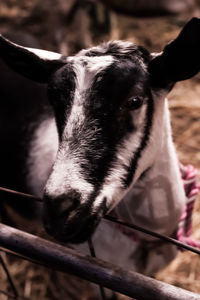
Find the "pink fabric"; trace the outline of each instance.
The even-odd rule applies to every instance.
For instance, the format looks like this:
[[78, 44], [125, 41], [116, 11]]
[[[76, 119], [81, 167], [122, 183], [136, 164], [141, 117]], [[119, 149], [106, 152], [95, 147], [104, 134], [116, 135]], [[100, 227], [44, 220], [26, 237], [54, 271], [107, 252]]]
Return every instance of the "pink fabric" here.
[[195, 240], [190, 237], [192, 233], [192, 215], [196, 197], [200, 188], [200, 186], [197, 181], [197, 170], [191, 165], [184, 166], [180, 163], [180, 169], [184, 186], [186, 197], [186, 204], [185, 209], [180, 219], [177, 231], [176, 232], [176, 238], [180, 241], [194, 247], [200, 248], [200, 241]]

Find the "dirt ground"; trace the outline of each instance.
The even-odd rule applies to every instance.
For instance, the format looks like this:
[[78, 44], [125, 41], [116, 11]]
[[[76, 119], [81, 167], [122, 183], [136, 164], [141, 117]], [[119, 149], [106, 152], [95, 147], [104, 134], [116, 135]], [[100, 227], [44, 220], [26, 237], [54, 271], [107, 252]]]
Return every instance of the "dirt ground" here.
[[[200, 113], [200, 74], [192, 79], [184, 82], [178, 83], [168, 97], [171, 114], [171, 119], [174, 139], [180, 161], [185, 164], [192, 164], [200, 171], [200, 138], [199, 129], [200, 125], [199, 121]], [[27, 262], [18, 260], [2, 254], [9, 266], [11, 272], [18, 288], [23, 296], [33, 300], [37, 299], [48, 300], [66, 299], [89, 300], [95, 299], [88, 283], [79, 279], [40, 267]], [[176, 36], [185, 22], [193, 16], [189, 15], [140, 19], [115, 15], [114, 18], [115, 27], [113, 27], [109, 36], [104, 37], [104, 39], [112, 38], [116, 38], [134, 41], [146, 47], [151, 51], [155, 52], [162, 50], [163, 46]], [[164, 270], [160, 272], [156, 277], [161, 280], [177, 286], [179, 286], [195, 292], [200, 293], [200, 260], [197, 255], [186, 252], [180, 252], [176, 259]], [[31, 0], [27, 1], [22, 1], [23, 5], [19, 8], [17, 4], [17, 0], [8, 0], [6, 5], [0, 5], [0, 31], [16, 27], [20, 28], [32, 8], [33, 3]], [[193, 220], [193, 237], [200, 240], [200, 197], [197, 198]], [[41, 29], [41, 18], [34, 18], [34, 22], [27, 23], [27, 29], [37, 36], [45, 36], [46, 28]], [[10, 289], [3, 270], [0, 267], [0, 290]], [[53, 48], [48, 34], [45, 40], [41, 43], [46, 45], [46, 49]], [[0, 300], [12, 299], [0, 293]], [[121, 299], [128, 299], [121, 295]], [[95, 38], [96, 43], [99, 38]]]

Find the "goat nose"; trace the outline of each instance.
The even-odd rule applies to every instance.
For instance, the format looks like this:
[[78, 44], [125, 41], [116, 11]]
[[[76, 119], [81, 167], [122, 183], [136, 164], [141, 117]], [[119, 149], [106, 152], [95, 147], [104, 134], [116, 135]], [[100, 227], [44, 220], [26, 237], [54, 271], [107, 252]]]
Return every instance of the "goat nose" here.
[[54, 230], [56, 230], [56, 229], [62, 218], [63, 217], [67, 218], [72, 211], [79, 205], [80, 201], [80, 195], [78, 192], [74, 191], [70, 191], [70, 192], [58, 196], [51, 193], [45, 193], [44, 196], [43, 218], [43, 220], [44, 226], [46, 230], [46, 231], [50, 233]]
[[49, 216], [59, 216], [65, 212], [67, 212], [73, 205], [73, 203], [71, 199], [64, 195], [58, 197], [46, 196], [44, 197], [44, 201], [45, 213], [49, 214]]
[[54, 195], [54, 193], [45, 193], [44, 196], [44, 202], [47, 207], [49, 206], [56, 210], [55, 211], [55, 212], [64, 211], [64, 210], [68, 210], [70, 207], [75, 206], [80, 203], [80, 200], [81, 196], [77, 191], [73, 190], [65, 194], [58, 195]]

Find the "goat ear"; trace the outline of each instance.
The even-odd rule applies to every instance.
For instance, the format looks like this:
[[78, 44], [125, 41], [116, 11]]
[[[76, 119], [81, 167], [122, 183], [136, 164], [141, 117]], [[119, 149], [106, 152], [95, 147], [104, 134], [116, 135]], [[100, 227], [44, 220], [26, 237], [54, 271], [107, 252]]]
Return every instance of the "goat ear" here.
[[172, 85], [176, 82], [183, 80], [188, 79], [197, 74], [200, 70], [200, 18], [193, 18], [186, 24], [176, 39], [174, 40], [165, 47], [162, 53], [155, 56], [150, 63], [149, 68], [152, 83], [153, 87], [162, 88]]
[[28, 78], [37, 82], [43, 83], [47, 83], [49, 77], [51, 73], [66, 63], [64, 59], [62, 59], [62, 55], [56, 53], [43, 50], [23, 47], [11, 42], [5, 38], [0, 34], [0, 58], [10, 67], [15, 71], [24, 76]]

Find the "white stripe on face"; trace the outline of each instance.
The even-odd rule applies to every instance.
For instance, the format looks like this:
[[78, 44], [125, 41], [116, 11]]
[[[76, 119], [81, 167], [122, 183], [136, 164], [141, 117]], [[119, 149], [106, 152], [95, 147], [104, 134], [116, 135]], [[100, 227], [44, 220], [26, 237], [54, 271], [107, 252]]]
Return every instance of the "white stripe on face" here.
[[85, 140], [78, 140], [78, 143], [73, 144], [74, 138], [80, 138], [73, 135], [77, 132], [81, 135], [83, 130], [85, 118], [84, 108], [85, 96], [86, 91], [90, 88], [96, 75], [111, 64], [114, 60], [112, 56], [98, 57], [80, 57], [67, 58], [70, 63], [71, 61], [76, 77], [76, 85], [70, 113], [67, 119], [57, 157], [51, 174], [46, 186], [46, 193], [53, 193], [55, 197], [63, 194], [72, 189], [80, 193], [82, 197], [81, 201], [83, 202], [87, 200], [88, 196], [94, 191], [94, 186], [85, 180], [81, 164], [87, 164], [87, 161], [84, 161], [84, 149], [88, 150], [87, 139], [91, 140], [94, 133], [90, 128], [84, 131]]
[[80, 193], [81, 197], [80, 201], [84, 202], [93, 190], [93, 186], [88, 182], [84, 178], [82, 171], [80, 167], [80, 157], [75, 153], [72, 155], [68, 155], [68, 146], [64, 147], [61, 145], [51, 174], [46, 185], [45, 192], [50, 195], [56, 197], [67, 194], [68, 191], [74, 190]]
[[96, 57], [86, 57], [78, 56], [76, 57], [68, 57], [68, 61], [73, 63], [73, 69], [75, 73], [76, 77], [76, 85], [73, 102], [71, 112], [68, 118], [66, 126], [64, 130], [64, 137], [69, 138], [73, 137], [74, 129], [78, 130], [79, 128], [81, 129], [84, 124], [85, 117], [84, 114], [83, 106], [85, 99], [85, 94], [87, 90], [91, 87], [94, 79], [96, 75], [113, 63], [114, 59], [112, 56]]

